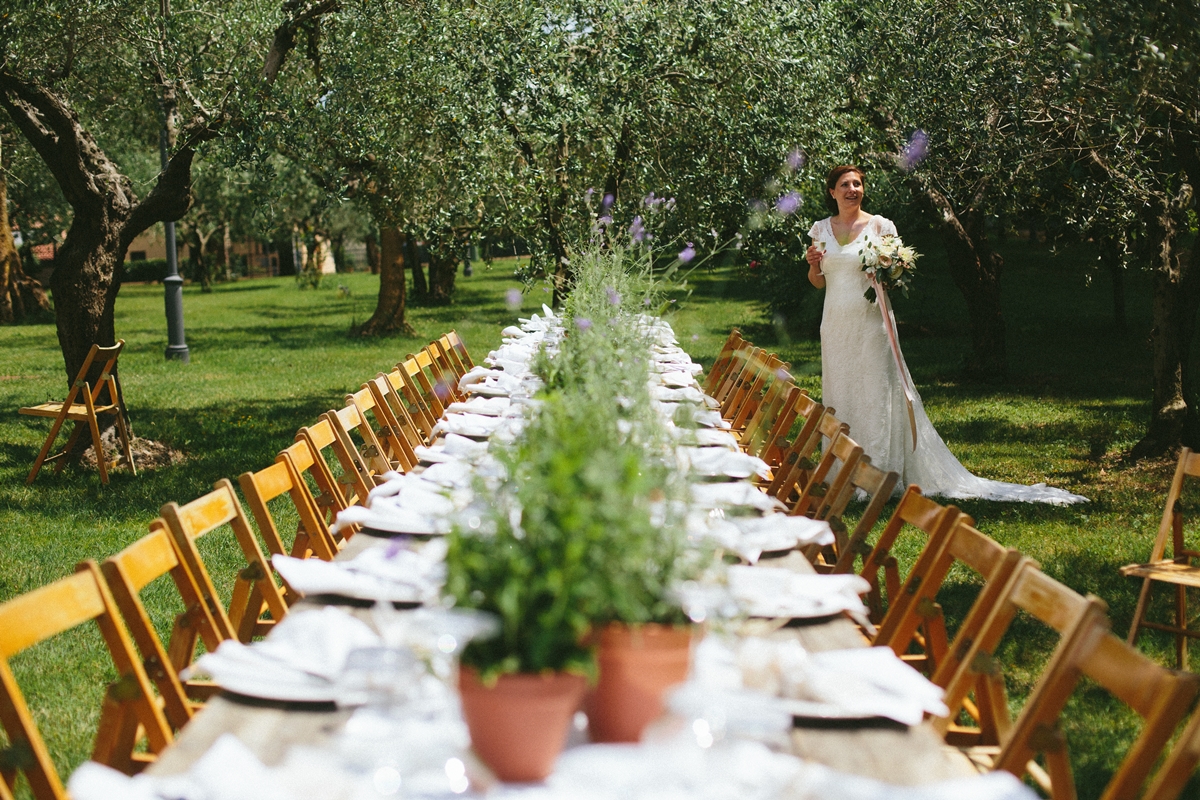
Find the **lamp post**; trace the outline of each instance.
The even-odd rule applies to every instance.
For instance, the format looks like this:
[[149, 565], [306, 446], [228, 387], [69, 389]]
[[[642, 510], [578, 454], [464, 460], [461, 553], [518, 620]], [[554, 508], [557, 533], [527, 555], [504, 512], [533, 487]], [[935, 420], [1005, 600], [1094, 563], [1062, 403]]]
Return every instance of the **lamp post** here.
[[[169, 360], [178, 360], [187, 364], [190, 360], [190, 352], [185, 340], [183, 316], [182, 293], [183, 280], [178, 271], [175, 226], [173, 221], [164, 222], [168, 273], [164, 280], [164, 295], [168, 332], [168, 344], [165, 350], [165, 358]], [[169, 163], [170, 133], [168, 127], [172, 108], [168, 107], [167, 98], [164, 97], [164, 125], [160, 132], [160, 159], [162, 169], [165, 173]], [[164, 39], [166, 35], [167, 21], [169, 17], [169, 0], [160, 0]]]

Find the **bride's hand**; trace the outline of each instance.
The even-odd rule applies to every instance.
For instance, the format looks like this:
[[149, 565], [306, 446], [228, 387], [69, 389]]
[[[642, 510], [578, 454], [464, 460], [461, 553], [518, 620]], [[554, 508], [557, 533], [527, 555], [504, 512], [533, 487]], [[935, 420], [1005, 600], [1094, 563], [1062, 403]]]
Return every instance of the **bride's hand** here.
[[814, 245], [810, 245], [807, 249], [806, 254], [806, 259], [811, 268], [818, 269], [823, 258], [823, 252]]

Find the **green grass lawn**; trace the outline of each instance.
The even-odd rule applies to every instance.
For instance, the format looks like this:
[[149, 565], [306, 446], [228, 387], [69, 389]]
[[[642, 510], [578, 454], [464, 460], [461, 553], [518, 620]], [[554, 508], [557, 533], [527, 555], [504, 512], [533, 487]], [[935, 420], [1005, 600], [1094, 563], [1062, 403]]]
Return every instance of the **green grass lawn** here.
[[[460, 280], [454, 305], [410, 310], [414, 338], [354, 339], [346, 332], [372, 312], [378, 279], [365, 273], [330, 277], [321, 290], [300, 291], [291, 278], [239, 281], [203, 294], [189, 285], [183, 293], [191, 364], [164, 362], [165, 327], [161, 286], [125, 286], [118, 301], [116, 328], [127, 344], [120, 371], [136, 435], [165, 442], [187, 455], [185, 463], [135, 476], [117, 470], [106, 488], [90, 470], [44, 471], [31, 488], [23, 482], [49, 423], [18, 416], [15, 409], [63, 395], [64, 373], [52, 324], [0, 328], [0, 517], [0, 602], [63, 576], [84, 558], [102, 559], [142, 536], [164, 502], [188, 501], [210, 489], [214, 481], [266, 466], [301, 426], [342, 402], [342, 395], [452, 327], [460, 331], [477, 361], [500, 342], [500, 329], [518, 315], [504, 305], [513, 264], [501, 262]], [[978, 502], [960, 504], [987, 534], [1036, 558], [1048, 573], [1081, 592], [1093, 592], [1109, 602], [1115, 632], [1125, 634], [1136, 598], [1134, 585], [1117, 575], [1117, 566], [1146, 558], [1173, 464], [1170, 460], [1127, 466], [1119, 458], [1137, 440], [1147, 419], [1150, 378], [1148, 279], [1132, 274], [1128, 281], [1129, 329], [1121, 334], [1112, 326], [1107, 278], [1086, 282], [1087, 253], [1056, 257], [1043, 245], [1015, 242], [1003, 247], [1010, 378], [1001, 384], [962, 383], [958, 369], [969, 342], [965, 308], [931, 245], [913, 298], [897, 303], [906, 357], [933, 423], [968, 469], [986, 477], [1028, 483], [1044, 481], [1090, 497], [1091, 504], [1069, 508]], [[97, 632], [84, 628], [20, 655], [15, 664], [63, 774], [87, 757], [104, 681], [112, 678]], [[820, 343], [782, 337], [764, 319], [748, 288], [732, 270], [700, 270], [692, 276], [694, 292], [670, 318], [684, 347], [707, 366], [733, 326], [790, 361], [802, 386], [820, 395]], [[1081, 692], [1065, 714], [1082, 797], [1096, 797], [1134, 731], [1134, 719], [1098, 691]], [[1054, 643], [1032, 623], [1019, 620], [1000, 655], [1015, 703], [1028, 692]], [[170, 586], [155, 586], [148, 597], [158, 625], [170, 627]], [[1141, 647], [1165, 664], [1171, 662], [1168, 641], [1148, 634]], [[524, 315], [549, 297], [537, 289], [524, 297]], [[214, 545], [215, 572], [234, 555]], [[897, 553], [912, 559], [918, 543], [906, 542]], [[950, 589], [966, 589], [966, 576], [953, 574]], [[1164, 592], [1157, 612], [1169, 610]], [[951, 620], [965, 610], [949, 607]]]

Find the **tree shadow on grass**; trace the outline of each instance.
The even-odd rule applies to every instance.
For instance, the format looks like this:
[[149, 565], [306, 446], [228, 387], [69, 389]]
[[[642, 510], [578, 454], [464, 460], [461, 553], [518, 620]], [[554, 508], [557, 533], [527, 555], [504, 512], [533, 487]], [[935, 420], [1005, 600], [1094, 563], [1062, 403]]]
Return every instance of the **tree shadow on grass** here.
[[13, 509], [66, 518], [83, 514], [107, 520], [144, 520], [147, 524], [159, 514], [160, 507], [168, 501], [187, 502], [211, 490], [215, 482], [225, 477], [235, 482], [239, 474], [268, 467], [279, 451], [291, 444], [299, 427], [315, 423], [320, 415], [331, 407], [326, 395], [279, 401], [250, 401], [209, 406], [183, 412], [173, 408], [138, 408], [138, 434], [167, 443], [185, 453], [185, 462], [156, 470], [139, 472], [135, 477], [123, 468], [111, 472], [109, 486], [101, 486], [97, 471], [76, 465], [55, 476], [51, 469], [44, 469], [29, 492], [22, 491], [25, 473], [36, 455], [36, 448], [0, 442], [6, 464], [16, 465], [0, 472], [0, 501]]

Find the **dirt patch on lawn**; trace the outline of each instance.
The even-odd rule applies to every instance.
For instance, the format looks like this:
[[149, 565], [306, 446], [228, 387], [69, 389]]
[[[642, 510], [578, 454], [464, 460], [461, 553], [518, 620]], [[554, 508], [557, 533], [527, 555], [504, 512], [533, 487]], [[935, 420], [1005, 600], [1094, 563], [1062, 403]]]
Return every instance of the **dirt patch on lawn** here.
[[[137, 470], [154, 470], [182, 463], [186, 460], [185, 454], [160, 442], [135, 436], [131, 441], [131, 450]], [[110, 457], [114, 458], [121, 454], [118, 438], [115, 429], [109, 429], [102, 434], [101, 441]], [[86, 466], [94, 468], [96, 464], [94, 449], [89, 447], [80, 460]]]

